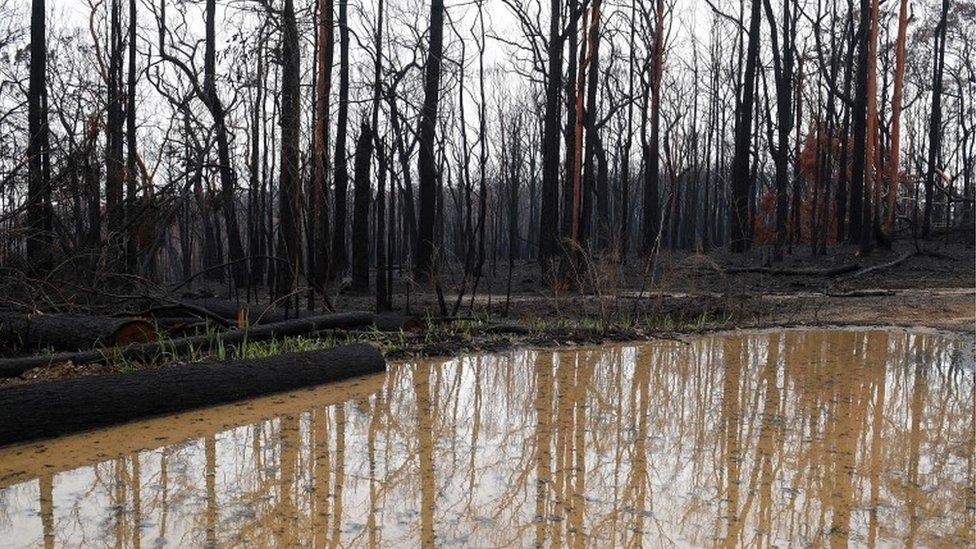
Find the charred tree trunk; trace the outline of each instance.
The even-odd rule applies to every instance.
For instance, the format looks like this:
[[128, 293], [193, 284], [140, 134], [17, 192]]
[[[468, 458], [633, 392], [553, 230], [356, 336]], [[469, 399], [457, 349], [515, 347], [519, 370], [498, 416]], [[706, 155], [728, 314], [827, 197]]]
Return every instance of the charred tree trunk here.
[[410, 153], [406, 146], [396, 97], [391, 90], [387, 94], [386, 98], [390, 108], [390, 122], [394, 137], [397, 156], [400, 164], [403, 181], [402, 193], [403, 197], [401, 210], [406, 237], [409, 248], [412, 253], [416, 254], [418, 233], [417, 229], [416, 208], [413, 191], [413, 183], [410, 166]]
[[99, 133], [97, 118], [93, 117], [88, 120], [83, 162], [85, 186], [85, 192], [88, 202], [87, 214], [88, 222], [87, 245], [93, 250], [97, 249], [100, 243], [101, 233], [101, 211], [100, 164], [96, 152]]
[[338, 21], [340, 41], [340, 52], [338, 112], [334, 161], [335, 167], [334, 179], [335, 191], [334, 203], [335, 215], [332, 248], [332, 261], [331, 278], [338, 278], [345, 272], [348, 262], [346, 247], [347, 195], [348, 179], [348, 162], [346, 154], [346, 144], [348, 128], [349, 66], [349, 51], [348, 0], [339, 0], [339, 12]]
[[508, 230], [508, 267], [505, 308], [506, 317], [509, 310], [514, 263], [517, 251], [518, 241], [519, 195], [519, 187], [521, 183], [521, 166], [524, 160], [521, 153], [522, 147], [520, 131], [521, 127], [521, 120], [517, 119], [512, 125], [511, 132], [511, 159], [509, 163]]
[[[595, 236], [597, 248], [602, 249], [606, 243], [605, 231], [606, 217], [606, 208], [598, 209], [595, 225], [592, 221], [594, 194], [596, 190], [598, 166], [597, 165], [598, 153], [602, 154], [602, 144], [596, 128], [597, 88], [599, 77], [599, 48], [601, 23], [600, 18], [601, 0], [594, 0], [592, 19], [587, 38], [590, 50], [587, 63], [586, 106], [584, 113], [584, 126], [586, 133], [586, 145], [584, 161], [582, 209], [580, 213], [580, 244], [585, 250], [589, 240]], [[604, 207], [606, 195], [602, 196]]]
[[564, 130], [565, 148], [563, 192], [561, 218], [561, 238], [566, 239], [572, 238], [572, 228], [574, 216], [573, 202], [574, 198], [574, 179], [573, 175], [575, 166], [577, 105], [577, 77], [580, 55], [579, 51], [578, 24], [581, 9], [580, 0], [570, 0], [570, 9], [568, 25], [566, 32], [569, 41], [567, 55], [568, 67], [565, 82], [565, 91], [566, 113]]
[[869, 37], [871, 30], [870, 0], [861, 0], [860, 5], [861, 20], [858, 32], [858, 57], [855, 87], [851, 116], [853, 145], [851, 163], [849, 240], [853, 243], [860, 243], [862, 239], [862, 231], [870, 230], [864, 227], [864, 201], [865, 185], [864, 178], [866, 166], [867, 120], [868, 63]]
[[385, 311], [391, 309], [390, 282], [388, 278], [389, 263], [387, 224], [392, 222], [392, 215], [387, 215], [386, 181], [389, 162], [384, 141], [377, 137], [376, 142], [379, 175], [378, 180], [376, 202], [376, 228], [374, 241], [376, 248], [376, 308], [378, 312]]
[[207, 0], [206, 11], [206, 30], [203, 99], [214, 121], [221, 187], [221, 195], [219, 203], [225, 222], [232, 277], [236, 287], [244, 287], [247, 282], [247, 265], [243, 260], [244, 254], [236, 212], [236, 177], [233, 162], [230, 157], [229, 133], [225, 121], [226, 113], [217, 91], [216, 82], [216, 63], [215, 54], [216, 34], [215, 29], [216, 11], [215, 0]]
[[[573, 139], [571, 170], [567, 174], [572, 183], [570, 215], [570, 231], [569, 236], [570, 246], [566, 254], [575, 261], [581, 247], [580, 228], [582, 201], [582, 171], [584, 136], [584, 121], [585, 107], [584, 98], [587, 66], [592, 54], [592, 47], [588, 53], [587, 48], [588, 41], [586, 36], [580, 49], [575, 86], [574, 106]], [[597, 0], [592, 13], [595, 24], [599, 5]], [[588, 20], [588, 14], [585, 14], [582, 26], [585, 30]]]
[[[836, 197], [836, 213], [835, 217], [837, 221], [836, 238], [838, 242], [846, 241], [849, 231], [848, 214], [850, 197], [849, 186], [850, 179], [849, 175], [851, 126], [853, 112], [853, 105], [845, 101], [842, 105], [843, 116], [840, 139], [839, 170]], [[847, 31], [849, 46], [846, 58], [842, 89], [844, 94], [849, 93], [853, 76], [856, 36], [853, 20], [848, 25]]]
[[437, 117], [443, 46], [443, 32], [444, 4], [443, 0], [432, 0], [430, 15], [430, 41], [425, 71], [424, 99], [419, 128], [418, 144], [419, 148], [418, 163], [419, 191], [418, 246], [415, 261], [415, 272], [419, 277], [428, 278], [434, 276], [435, 248], [435, 227], [438, 221], [436, 214], [437, 177], [435, 161], [435, 134]]
[[28, 141], [27, 252], [28, 257], [33, 265], [43, 267], [49, 263], [51, 248], [50, 236], [52, 228], [51, 190], [49, 176], [49, 132], [47, 106], [46, 66], [47, 62], [46, 31], [45, 19], [46, 13], [44, 0], [33, 0], [31, 12], [29, 81], [28, 88]]
[[366, 293], [369, 289], [369, 223], [370, 193], [370, 166], [374, 140], [371, 126], [363, 121], [360, 130], [360, 135], [357, 141], [354, 159], [354, 205], [352, 229], [352, 287], [353, 291]]
[[[254, 100], [251, 116], [249, 173], [249, 251], [252, 256], [250, 264], [250, 284], [260, 284], [264, 277], [265, 257], [264, 213], [263, 208], [264, 204], [262, 188], [261, 143], [263, 136], [261, 131], [263, 106], [265, 99], [264, 85], [265, 81], [264, 58], [264, 47], [260, 42], [256, 50], [257, 60]], [[265, 38], [261, 36], [259, 40]]]
[[663, 28], [664, 6], [663, 0], [657, 0], [655, 11], [655, 28], [653, 40], [650, 92], [650, 140], [644, 147], [645, 167], [642, 237], [642, 254], [648, 256], [653, 252], [660, 227], [660, 208], [659, 203], [660, 171], [659, 167], [660, 155], [660, 90], [663, 71]]
[[[630, 157], [633, 144], [633, 105], [635, 98], [635, 88], [634, 83], [636, 58], [631, 54], [628, 58], [628, 96], [626, 115], [626, 133], [624, 149], [621, 151], [619, 193], [618, 201], [617, 220], [618, 231], [616, 237], [617, 252], [621, 261], [625, 260], [628, 254], [629, 242], [630, 202]], [[632, 0], [630, 18], [630, 41], [632, 45], [635, 41], [637, 24], [636, 15], [637, 0]]]
[[595, 146], [595, 156], [596, 168], [594, 193], [596, 208], [596, 249], [604, 253], [609, 249], [611, 236], [611, 232], [609, 212], [609, 169], [607, 155], [601, 139], [597, 139]]
[[107, 111], [105, 161], [106, 165], [106, 204], [109, 240], [113, 243], [113, 251], [109, 254], [110, 260], [118, 269], [124, 265], [118, 259], [123, 248], [118, 245], [121, 238], [124, 224], [123, 191], [124, 168], [123, 161], [122, 62], [122, 44], [120, 14], [120, 0], [112, 0], [109, 5], [110, 15], [109, 42], [108, 52], [109, 60], [107, 84]]
[[479, 93], [480, 99], [478, 108], [479, 114], [479, 196], [480, 206], [478, 210], [477, 232], [478, 244], [478, 259], [474, 271], [476, 279], [472, 293], [472, 296], [477, 289], [477, 284], [480, 279], [485, 261], [486, 220], [488, 201], [487, 179], [486, 172], [488, 160], [487, 147], [487, 134], [485, 77], [484, 64], [485, 42], [486, 38], [484, 24], [483, 4], [479, 3], [479, 13], [478, 17], [480, 33], [479, 52]]
[[[136, 72], [136, 0], [129, 0], [128, 6], [129, 14], [128, 43], [128, 71], [127, 75], [125, 116], [126, 120], [126, 162], [125, 179], [126, 183], [125, 212], [126, 221], [128, 230], [132, 231], [138, 228], [140, 215], [137, 210], [137, 162], [136, 139], [136, 87], [137, 83]], [[135, 272], [139, 261], [136, 238], [128, 238], [126, 248], [126, 267], [128, 272]]]
[[772, 45], [777, 106], [777, 141], [775, 146], [770, 143], [775, 164], [776, 211], [776, 234], [774, 248], [774, 261], [782, 261], [787, 232], [788, 197], [788, 157], [789, 137], [793, 124], [792, 86], [793, 70], [793, 41], [794, 32], [791, 27], [790, 0], [783, 0], [782, 53], [779, 49], [779, 38], [770, 0], [764, 0]]
[[550, 0], [551, 7], [547, 59], [548, 67], [545, 91], [545, 108], [542, 145], [542, 190], [540, 216], [539, 249], [539, 258], [545, 270], [545, 262], [556, 254], [559, 231], [559, 156], [560, 86], [562, 82], [562, 56], [563, 42], [560, 17], [562, 0]]
[[[383, 311], [390, 308], [386, 275], [387, 262], [386, 207], [386, 188], [387, 161], [385, 141], [379, 137], [379, 115], [382, 92], [382, 47], [384, 16], [384, 0], [379, 0], [377, 8], [376, 31], [374, 41], [373, 110], [372, 117], [372, 135], [376, 142], [378, 165], [378, 183], [377, 187], [375, 244], [377, 261], [376, 278], [376, 311]], [[367, 184], [366, 192], [366, 215], [368, 216], [369, 189]], [[366, 272], [367, 281], [365, 285], [368, 289], [368, 259], [367, 257]], [[368, 226], [364, 240], [368, 239]]]
[[750, 166], [753, 113], [755, 98], [755, 84], [759, 52], [761, 11], [760, 6], [761, 0], [752, 0], [749, 32], [742, 92], [736, 113], [734, 157], [732, 163], [732, 191], [731, 232], [730, 247], [733, 252], [744, 252], [750, 247], [752, 219], [750, 214], [751, 190]]
[[300, 70], [300, 49], [293, 0], [285, 0], [282, 15], [282, 65], [281, 104], [281, 163], [279, 205], [280, 241], [283, 245], [279, 250], [279, 255], [282, 259], [276, 282], [278, 296], [283, 296], [291, 292], [295, 285], [301, 268], [301, 244], [299, 227], [301, 175], [300, 170], [299, 134], [301, 121]]
[[937, 165], [939, 161], [942, 135], [942, 101], [943, 79], [945, 60], [945, 46], [947, 26], [948, 0], [942, 0], [942, 5], [940, 19], [935, 34], [932, 99], [929, 126], [929, 144], [925, 185], [925, 201], [922, 234], [923, 238], [928, 238], [931, 233], [931, 223]]

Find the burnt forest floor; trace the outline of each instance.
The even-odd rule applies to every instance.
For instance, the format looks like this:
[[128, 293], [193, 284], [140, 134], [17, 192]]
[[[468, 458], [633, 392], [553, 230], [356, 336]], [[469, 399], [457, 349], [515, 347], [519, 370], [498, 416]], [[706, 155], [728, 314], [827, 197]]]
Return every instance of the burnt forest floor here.
[[[382, 332], [374, 329], [324, 332], [206, 353], [162, 357], [150, 364], [124, 363], [85, 365], [62, 364], [31, 370], [14, 379], [0, 380], [0, 386], [99, 373], [174, 366], [208, 359], [253, 358], [284, 352], [325, 348], [349, 342], [368, 341], [380, 347], [390, 361], [425, 357], [451, 357], [465, 352], [502, 350], [518, 346], [551, 347], [661, 338], [678, 338], [716, 330], [804, 326], [888, 326], [921, 327], [973, 335], [976, 318], [976, 276], [973, 249], [963, 234], [947, 239], [924, 242], [919, 254], [911, 241], [897, 241], [891, 250], [878, 249], [868, 257], [859, 257], [853, 246], [831, 246], [823, 256], [812, 256], [808, 246], [796, 247], [783, 262], [770, 263], [768, 247], [760, 247], [746, 254], [661, 252], [651, 265], [635, 258], [622, 265], [603, 260], [583, 261], [583, 267], [562, 277], [570, 283], [551, 285], [552, 273], [543, 273], [537, 262], [515, 263], [510, 272], [507, 263], [486, 262], [476, 295], [465, 294], [456, 308], [461, 268], [455, 265], [442, 271], [442, 291], [448, 315], [444, 315], [431, 285], [408, 282], [394, 269], [393, 306], [400, 314], [416, 316], [415, 328], [399, 332]], [[376, 298], [335, 291], [331, 299], [336, 311], [373, 310]], [[197, 286], [189, 296], [220, 296], [220, 290]], [[844, 274], [828, 273], [841, 267], [848, 267]], [[894, 262], [892, 266], [865, 270]]]

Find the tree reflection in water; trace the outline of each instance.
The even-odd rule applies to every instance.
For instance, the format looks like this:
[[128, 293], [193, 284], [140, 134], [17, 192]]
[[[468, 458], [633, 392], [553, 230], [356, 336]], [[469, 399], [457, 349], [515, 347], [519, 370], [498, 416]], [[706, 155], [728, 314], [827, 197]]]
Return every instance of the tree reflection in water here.
[[974, 377], [971, 340], [928, 334], [880, 331], [789, 331], [709, 336], [685, 344], [669, 342], [556, 351], [525, 351], [392, 366], [385, 375], [0, 451], [0, 540], [17, 545], [209, 545], [238, 544], [327, 547], [375, 545], [582, 546], [689, 544], [711, 546], [834, 545], [862, 544], [957, 545], [973, 540]]

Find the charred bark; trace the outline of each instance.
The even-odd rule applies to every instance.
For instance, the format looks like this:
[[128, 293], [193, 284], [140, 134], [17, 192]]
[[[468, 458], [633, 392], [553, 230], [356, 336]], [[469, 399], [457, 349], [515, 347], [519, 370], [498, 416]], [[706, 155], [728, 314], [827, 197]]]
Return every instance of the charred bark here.
[[357, 142], [354, 159], [354, 205], [352, 229], [352, 290], [358, 292], [367, 292], [369, 288], [369, 229], [370, 189], [370, 171], [374, 140], [372, 129], [368, 123], [362, 122]]
[[547, 69], [545, 93], [545, 108], [542, 145], [542, 191], [540, 212], [539, 251], [539, 259], [543, 264], [555, 255], [559, 236], [559, 154], [560, 86], [562, 82], [562, 62], [563, 36], [560, 30], [560, 16], [562, 0], [550, 0], [550, 11], [549, 38], [547, 46]]
[[28, 91], [28, 144], [27, 249], [27, 256], [35, 266], [41, 267], [47, 264], [50, 258], [50, 241], [53, 219], [51, 200], [49, 147], [49, 128], [48, 124], [46, 70], [47, 61], [46, 30], [45, 19], [46, 13], [44, 0], [33, 0], [31, 12], [30, 43], [30, 60]]
[[108, 374], [32, 384], [6, 389], [0, 395], [0, 445], [62, 435], [142, 418], [230, 402], [384, 371], [387, 365], [378, 350], [365, 344], [356, 344], [323, 351], [284, 354], [267, 358], [203, 363], [129, 373]]
[[62, 353], [0, 360], [0, 377], [14, 377], [30, 369], [68, 362], [76, 364], [102, 363], [123, 359], [142, 361], [151, 360], [165, 354], [178, 354], [192, 350], [205, 352], [220, 346], [230, 346], [291, 336], [303, 335], [327, 329], [359, 327], [371, 325], [375, 316], [370, 313], [349, 312], [287, 320], [255, 327], [233, 330], [214, 335], [210, 334], [74, 353]]
[[419, 149], [418, 167], [419, 187], [418, 246], [415, 261], [415, 274], [423, 278], [433, 277], [435, 270], [435, 227], [438, 219], [436, 214], [437, 174], [435, 163], [435, 135], [439, 97], [439, 90], [443, 49], [443, 32], [444, 4], [443, 0], [432, 0], [430, 15], [430, 40], [425, 70], [424, 101], [421, 114], [418, 143]]
[[337, 121], [334, 163], [335, 167], [334, 180], [335, 189], [334, 204], [335, 214], [330, 275], [334, 280], [344, 273], [348, 265], [348, 257], [346, 249], [347, 193], [349, 176], [348, 171], [348, 161], [346, 153], [346, 144], [348, 129], [349, 65], [348, 0], [339, 0], [339, 11], [338, 22], [340, 42], [339, 88]]
[[300, 200], [301, 184], [299, 140], [301, 99], [300, 94], [300, 49], [293, 0], [285, 0], [283, 14], [281, 114], [281, 164], [279, 206], [280, 237], [283, 245], [278, 253], [282, 259], [277, 278], [277, 295], [285, 295], [292, 291], [301, 268], [301, 243], [299, 231]]
[[120, 318], [70, 314], [25, 314], [13, 312], [0, 312], [0, 341], [11, 347], [28, 349], [85, 350], [98, 346], [110, 347], [152, 341], [157, 337], [156, 331], [151, 323], [143, 319], [131, 318]]
[[752, 0], [749, 33], [742, 92], [736, 114], [734, 155], [732, 165], [732, 191], [731, 232], [730, 247], [733, 252], [745, 252], [751, 245], [752, 219], [750, 214], [751, 190], [750, 166], [753, 113], [755, 98], [755, 84], [759, 53], [761, 11], [760, 6], [761, 0]]

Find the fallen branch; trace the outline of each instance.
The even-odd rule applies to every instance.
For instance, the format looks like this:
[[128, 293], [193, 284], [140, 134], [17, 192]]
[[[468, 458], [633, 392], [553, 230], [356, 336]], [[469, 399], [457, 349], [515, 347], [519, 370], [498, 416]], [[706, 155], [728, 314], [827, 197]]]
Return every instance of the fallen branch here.
[[0, 377], [15, 377], [30, 369], [68, 362], [76, 364], [101, 363], [122, 359], [144, 361], [153, 359], [164, 353], [175, 354], [185, 353], [192, 349], [207, 351], [223, 345], [235, 345], [251, 341], [262, 341], [283, 337], [303, 335], [330, 328], [343, 328], [372, 325], [374, 316], [371, 312], [349, 312], [290, 320], [210, 335], [193, 336], [148, 343], [81, 352], [53, 354], [0, 360]]
[[896, 295], [893, 290], [875, 289], [870, 289], [868, 290], [857, 290], [842, 292], [833, 292], [829, 291], [825, 293], [828, 297], [841, 298], [881, 297]]
[[825, 269], [803, 268], [794, 269], [765, 267], [731, 267], [724, 270], [726, 274], [758, 273], [779, 276], [814, 276], [833, 277], [859, 270], [860, 265], [853, 263]]
[[856, 271], [845, 279], [851, 279], [856, 278], [872, 272], [896, 266], [902, 263], [915, 254], [915, 251], [906, 252], [894, 260], [885, 263], [872, 266]]
[[0, 391], [0, 445], [61, 435], [168, 413], [214, 405], [383, 371], [387, 367], [379, 350], [365, 344], [356, 344], [323, 351], [281, 354], [267, 358], [193, 364], [179, 367], [92, 376], [19, 386]]

